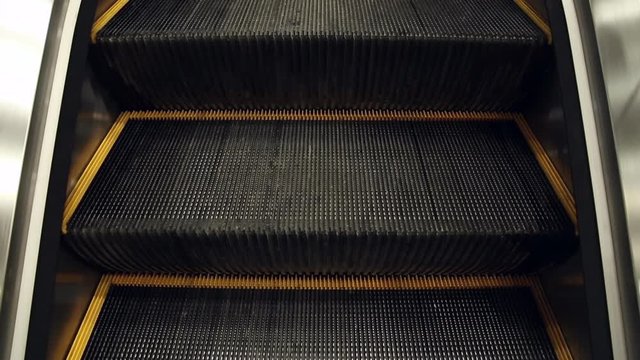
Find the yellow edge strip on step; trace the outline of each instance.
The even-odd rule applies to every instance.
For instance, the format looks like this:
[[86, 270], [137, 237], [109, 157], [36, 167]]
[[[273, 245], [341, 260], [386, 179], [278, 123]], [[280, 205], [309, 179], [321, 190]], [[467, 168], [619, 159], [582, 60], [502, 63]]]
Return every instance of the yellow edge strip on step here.
[[545, 324], [547, 332], [557, 357], [557, 360], [572, 360], [572, 356], [569, 350], [568, 346], [562, 333], [562, 331], [556, 319], [544, 293], [544, 291], [538, 279], [533, 279], [531, 288], [539, 310]]
[[334, 121], [340, 120], [355, 121], [392, 121], [467, 120], [492, 121], [515, 120], [525, 138], [571, 220], [576, 226], [577, 222], [575, 203], [572, 195], [546, 153], [521, 114], [494, 112], [453, 112], [431, 111], [320, 111], [310, 110], [288, 111], [143, 111], [123, 112], [119, 117], [101, 144], [82, 174], [78, 182], [70, 194], [66, 202], [64, 211], [62, 229], [63, 234], [67, 233], [69, 222], [92, 181], [109, 152], [122, 131], [128, 120], [183, 120], [187, 121], [196, 119], [215, 120], [252, 120], [256, 121], [281, 120], [290, 120], [294, 121], [307, 120]]
[[371, 277], [365, 276], [357, 277], [326, 277], [266, 276], [217, 276], [143, 275], [107, 275], [111, 284], [129, 286], [170, 287], [203, 288], [248, 289], [309, 290], [393, 290], [416, 289], [453, 289], [476, 288], [529, 287], [533, 285], [532, 280], [527, 277], [472, 276], [458, 277]]
[[63, 216], [62, 230], [63, 234], [67, 233], [69, 222], [102, 164], [124, 128], [129, 118], [129, 114], [125, 112], [120, 115], [105, 137], [80, 177], [78, 181], [66, 200]]
[[514, 0], [517, 5], [540, 29], [545, 35], [547, 39], [547, 43], [550, 44], [552, 43], [552, 34], [551, 29], [549, 25], [527, 1], [528, 0]]
[[[94, 23], [91, 30], [91, 39], [92, 43], [96, 43], [97, 35], [100, 30], [127, 4], [129, 0], [116, 0], [107, 11], [100, 16]], [[548, 43], [551, 44], [552, 40], [552, 35], [550, 27], [547, 23], [526, 0], [514, 0], [515, 2], [521, 9], [546, 35]]]
[[281, 276], [277, 277], [245, 276], [230, 277], [220, 276], [152, 275], [122, 275], [117, 274], [103, 276], [69, 353], [67, 360], [80, 360], [87, 345], [111, 285], [130, 286], [201, 288], [249, 289], [294, 290], [422, 290], [527, 287], [531, 289], [558, 360], [571, 360], [572, 358], [559, 326], [545, 297], [544, 292], [538, 280], [532, 277], [516, 276], [476, 276], [454, 277], [374, 277], [295, 277]]
[[109, 8], [109, 9], [102, 14], [93, 24], [91, 31], [91, 40], [95, 45], [98, 33], [128, 2], [130, 0], [116, 0]]
[[385, 110], [346, 110], [342, 111], [304, 110], [279, 111], [261, 110], [234, 111], [220, 110], [210, 110], [208, 111], [138, 111], [130, 112], [130, 118], [138, 120], [192, 120], [197, 119], [226, 121], [239, 120], [268, 121], [287, 120], [298, 121], [302, 120], [327, 121], [345, 120], [350, 121], [398, 121], [443, 120], [480, 120], [484, 121], [497, 120], [510, 120], [516, 117], [516, 113], [495, 112], [451, 111], [407, 111]]
[[515, 120], [522, 133], [529, 145], [542, 169], [557, 195], [567, 214], [575, 226], [577, 226], [577, 214], [575, 201], [571, 192], [568, 188], [547, 154], [522, 115], [516, 115]]
[[67, 359], [80, 360], [88, 343], [106, 298], [111, 285], [110, 278], [104, 275], [98, 286], [80, 327], [67, 357]]

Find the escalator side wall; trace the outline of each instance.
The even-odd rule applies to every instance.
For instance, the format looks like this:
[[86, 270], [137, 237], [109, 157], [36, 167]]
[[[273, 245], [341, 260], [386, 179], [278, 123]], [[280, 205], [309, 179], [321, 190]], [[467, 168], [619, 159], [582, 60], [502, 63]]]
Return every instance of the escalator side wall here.
[[[583, 306], [571, 305], [569, 298], [577, 299], [581, 304], [585, 302], [581, 264], [580, 259], [576, 257], [560, 267], [556, 267], [546, 270], [542, 278], [542, 282], [547, 294], [552, 294], [549, 299], [568, 340], [573, 353], [579, 358], [587, 359], [590, 351], [588, 337], [582, 332], [574, 333], [571, 328], [586, 329]], [[533, 129], [568, 184], [569, 174], [568, 156], [561, 155], [559, 161], [557, 154], [565, 154], [562, 149], [567, 144], [564, 135], [558, 136], [556, 131], [548, 131], [558, 127], [544, 127], [547, 131], [536, 129], [545, 121], [539, 116], [534, 114], [533, 108], [544, 117], [558, 112], [562, 113], [562, 104], [540, 101], [540, 93], [550, 90], [555, 93], [560, 90], [554, 88], [559, 85], [555, 83], [543, 86], [542, 91], [534, 93], [523, 101], [522, 105]], [[82, 281], [81, 287], [95, 287], [97, 283], [97, 275], [101, 272], [93, 268], [88, 268], [75, 260], [60, 260], [64, 262], [69, 261], [69, 266], [74, 268], [76, 273], [90, 273], [93, 280]], [[96, 99], [88, 99], [84, 103], [86, 111], [93, 111], [100, 107], [101, 98], [108, 98], [119, 93], [111, 86], [105, 90], [100, 90]], [[65, 319], [57, 318], [55, 327], [78, 328], [81, 320], [79, 317]], [[104, 135], [109, 128], [103, 124], [91, 122], [85, 125], [99, 137]], [[83, 303], [83, 299], [89, 293], [73, 292], [66, 292], [66, 301]], [[52, 351], [56, 346], [51, 346], [48, 358], [57, 359], [62, 358]], [[118, 113], [109, 109], [105, 114], [112, 121]], [[64, 344], [64, 340], [57, 344], [59, 348], [68, 348], [71, 344]], [[74, 157], [81, 160], [82, 156], [77, 156], [80, 146], [75, 146]], [[65, 290], [61, 285], [57, 284], [55, 289], [58, 294]], [[60, 259], [64, 259], [63, 255], [64, 249], [58, 254], [52, 254]], [[63, 309], [62, 304], [56, 302], [56, 309]], [[125, 99], [119, 99], [119, 105], [123, 107]], [[84, 131], [80, 127], [76, 131], [77, 135]], [[567, 283], [566, 279], [575, 279], [574, 283]], [[570, 316], [563, 316], [563, 312], [568, 312]], [[557, 93], [553, 100], [559, 101]], [[557, 75], [548, 75], [551, 79]], [[62, 270], [58, 270], [58, 275], [62, 274]], [[81, 162], [77, 162], [78, 166], [82, 167]], [[557, 144], [551, 147], [547, 144]], [[95, 67], [95, 63], [90, 64]], [[71, 182], [69, 188], [73, 186]]]

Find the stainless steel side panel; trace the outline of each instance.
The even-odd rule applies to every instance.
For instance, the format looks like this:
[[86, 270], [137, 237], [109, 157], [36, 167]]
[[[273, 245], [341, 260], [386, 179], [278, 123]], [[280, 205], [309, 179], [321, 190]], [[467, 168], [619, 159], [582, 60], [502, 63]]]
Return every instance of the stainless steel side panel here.
[[0, 6], [0, 95], [0, 284], [2, 303], [0, 310], [0, 359], [20, 359], [24, 358], [43, 218], [55, 141], [73, 34], [81, 0], [23, 0], [19, 1], [1, 1]]
[[[0, 75], [0, 292], [2, 302], [0, 306], [0, 358], [10, 358], [19, 295], [15, 285], [19, 282], [21, 272], [15, 264], [15, 257], [23, 257], [25, 249], [25, 219], [16, 216], [21, 199], [19, 193], [23, 188], [33, 186], [32, 169], [25, 169], [25, 161], [27, 154], [27, 141], [35, 112], [34, 108], [47, 36], [53, 5], [53, 0], [34, 1], [3, 1], [0, 6]], [[21, 185], [21, 179], [26, 182]]]
[[[640, 355], [637, 280], [637, 254], [635, 258], [636, 276], [629, 256], [638, 253], [637, 225], [640, 221], [637, 210], [640, 185], [638, 181], [638, 160], [628, 160], [638, 154], [638, 119], [633, 119], [634, 105], [638, 90], [638, 27], [639, 23], [638, 0], [593, 0], [589, 3], [584, 1], [562, 0], [569, 35], [586, 141], [590, 173], [592, 183], [602, 264], [586, 264], [586, 266], [602, 266], [603, 270], [613, 355], [615, 359], [639, 359]], [[612, 134], [616, 134], [614, 143]]]

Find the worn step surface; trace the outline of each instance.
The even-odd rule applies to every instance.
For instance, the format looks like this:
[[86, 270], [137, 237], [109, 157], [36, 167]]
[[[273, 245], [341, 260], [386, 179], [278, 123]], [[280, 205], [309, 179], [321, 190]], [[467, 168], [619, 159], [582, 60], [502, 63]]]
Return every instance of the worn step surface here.
[[384, 109], [507, 110], [526, 95], [527, 84], [544, 65], [541, 60], [547, 50], [545, 35], [511, 0], [222, 0], [216, 1], [130, 0], [112, 19], [96, 29], [95, 59], [104, 65], [105, 78], [120, 88], [114, 94], [132, 108], [175, 109]]
[[116, 124], [122, 131], [109, 152], [99, 150], [98, 154], [107, 156], [93, 179], [83, 179], [87, 191], [75, 191], [73, 209], [67, 209], [66, 241], [84, 258], [107, 269], [128, 272], [159, 272], [281, 274], [303, 273], [324, 274], [390, 274], [491, 273], [534, 270], [561, 259], [577, 245], [572, 224], [515, 122], [507, 119], [433, 119], [421, 121], [388, 121], [371, 113], [373, 121], [313, 120], [313, 116], [303, 121], [238, 119], [227, 121], [201, 118], [197, 116], [147, 119], [143, 116]]

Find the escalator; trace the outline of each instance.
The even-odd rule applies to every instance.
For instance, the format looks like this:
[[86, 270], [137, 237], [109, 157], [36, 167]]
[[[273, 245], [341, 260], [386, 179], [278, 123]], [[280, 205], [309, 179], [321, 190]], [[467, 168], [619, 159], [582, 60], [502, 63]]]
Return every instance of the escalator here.
[[123, 109], [67, 197], [62, 228], [64, 245], [103, 276], [68, 354], [68, 359], [573, 359], [541, 284], [539, 274], [564, 263], [578, 252], [577, 214], [572, 192], [521, 111], [550, 67], [552, 36], [543, 14], [530, 4], [505, 0], [368, 0], [216, 0], [117, 0], [96, 20], [91, 35], [91, 63]]

